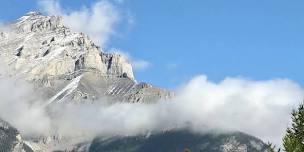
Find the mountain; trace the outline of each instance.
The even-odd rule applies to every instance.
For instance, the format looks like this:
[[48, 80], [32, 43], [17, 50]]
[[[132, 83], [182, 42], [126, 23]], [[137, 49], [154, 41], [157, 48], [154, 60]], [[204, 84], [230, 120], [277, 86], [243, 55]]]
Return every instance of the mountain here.
[[33, 152], [31, 148], [26, 144], [24, 142], [21, 137], [20, 133], [16, 129], [6, 122], [0, 119], [0, 152]]
[[220, 134], [197, 134], [184, 130], [175, 130], [177, 131], [172, 131], [150, 135], [150, 136], [124, 137], [119, 137], [107, 139], [99, 138], [94, 139], [88, 149], [89, 152], [100, 152], [104, 151], [109, 152], [120, 152], [122, 151], [127, 152], [182, 152], [187, 149], [193, 152], [242, 152], [246, 151], [253, 152], [261, 152], [266, 151], [267, 147], [262, 141], [256, 138], [246, 134], [239, 132], [235, 132]]
[[115, 101], [138, 102], [153, 102], [162, 99], [168, 98], [172, 95], [169, 91], [155, 87], [146, 83], [136, 83], [131, 65], [125, 57], [117, 53], [107, 53], [93, 43], [88, 36], [82, 33], [72, 32], [69, 28], [64, 26], [62, 17], [56, 16], [45, 16], [38, 12], [30, 12], [16, 21], [6, 26], [8, 30], [0, 32], [0, 56], [2, 60], [8, 64], [11, 70], [14, 75], [24, 75], [27, 80], [33, 82], [44, 95], [45, 99], [50, 103], [54, 102], [69, 101], [79, 102], [96, 101], [101, 98], [107, 97], [107, 100]]
[[[164, 102], [174, 96], [173, 92], [152, 85], [144, 82], [138, 83], [133, 73], [132, 66], [126, 57], [117, 53], [110, 53], [97, 46], [86, 34], [75, 32], [64, 25], [63, 18], [59, 16], [46, 16], [38, 12], [30, 12], [1, 29], [0, 36], [0, 58], [8, 68], [5, 74], [14, 77], [22, 78], [34, 85], [36, 93], [42, 98], [46, 107], [51, 107], [55, 104], [61, 103], [82, 104], [92, 104], [102, 102], [113, 103], [122, 102], [131, 103], [153, 104], [157, 102]], [[131, 136], [111, 137], [107, 138], [101, 137], [97, 137], [92, 141], [81, 141], [73, 142], [74, 138], [64, 137], [57, 135], [27, 137], [22, 139], [20, 133], [14, 128], [4, 121], [0, 120], [0, 149], [4, 152], [17, 151], [15, 152], [27, 151], [41, 152], [48, 151], [73, 151], [78, 152], [89, 151], [87, 152], [112, 151], [146, 152], [153, 151], [183, 151], [186, 147], [193, 151], [216, 152], [214, 151], [231, 152], [249, 152], [264, 151], [266, 146], [262, 141], [247, 134], [238, 132], [218, 134], [209, 133], [207, 134], [195, 134], [188, 131], [178, 131], [174, 130], [158, 133], [154, 133], [148, 136]]]

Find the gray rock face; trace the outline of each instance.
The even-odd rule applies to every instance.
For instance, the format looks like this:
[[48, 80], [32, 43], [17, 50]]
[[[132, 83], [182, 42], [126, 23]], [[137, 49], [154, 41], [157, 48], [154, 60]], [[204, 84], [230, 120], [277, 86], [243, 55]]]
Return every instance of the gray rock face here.
[[116, 101], [139, 102], [152, 102], [164, 98], [169, 98], [172, 94], [168, 91], [153, 87], [143, 88], [139, 87], [135, 80], [131, 65], [125, 57], [116, 53], [106, 53], [93, 43], [86, 34], [73, 32], [69, 28], [64, 26], [62, 18], [58, 16], [44, 16], [40, 13], [36, 12], [30, 12], [13, 23], [7, 26], [9, 30], [1, 32], [0, 41], [0, 58], [8, 64], [11, 70], [14, 75], [23, 75], [29, 81], [33, 82], [43, 93], [46, 99], [50, 99], [49, 102], [68, 101], [66, 100], [80, 102], [95, 101], [106, 96], [107, 100]]
[[0, 119], [0, 152], [33, 152], [33, 150], [23, 142], [21, 136], [19, 132], [9, 124], [6, 122]]

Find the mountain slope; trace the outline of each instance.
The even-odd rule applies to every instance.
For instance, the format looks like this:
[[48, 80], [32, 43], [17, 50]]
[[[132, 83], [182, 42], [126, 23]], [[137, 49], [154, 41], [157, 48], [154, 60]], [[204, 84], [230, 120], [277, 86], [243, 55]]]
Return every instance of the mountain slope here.
[[99, 152], [103, 151], [112, 152], [169, 152], [183, 152], [186, 148], [194, 152], [246, 152], [244, 151], [253, 152], [259, 152], [266, 151], [266, 147], [264, 143], [260, 140], [256, 138], [246, 134], [238, 132], [218, 134], [204, 134], [206, 135], [195, 134], [188, 131], [171, 131], [152, 135], [147, 137], [143, 136], [131, 137], [120, 137], [115, 138], [105, 139], [96, 138], [92, 143], [89, 148], [89, 152]]

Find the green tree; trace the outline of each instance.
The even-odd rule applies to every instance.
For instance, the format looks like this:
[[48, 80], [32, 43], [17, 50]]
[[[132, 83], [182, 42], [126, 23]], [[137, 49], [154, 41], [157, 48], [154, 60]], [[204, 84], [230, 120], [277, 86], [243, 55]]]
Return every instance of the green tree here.
[[301, 103], [298, 108], [297, 110], [293, 110], [292, 113], [292, 124], [290, 128], [287, 128], [286, 134], [283, 139], [283, 143], [284, 151], [289, 152], [304, 152], [304, 104], [302, 103]]

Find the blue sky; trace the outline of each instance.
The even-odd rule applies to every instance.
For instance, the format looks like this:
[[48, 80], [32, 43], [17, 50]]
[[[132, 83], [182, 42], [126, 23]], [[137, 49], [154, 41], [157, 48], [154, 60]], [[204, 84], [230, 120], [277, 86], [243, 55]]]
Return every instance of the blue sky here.
[[[118, 10], [123, 17], [128, 17], [132, 19], [132, 23], [127, 23], [127, 20], [123, 20], [115, 27], [115, 33], [108, 42], [106, 48], [118, 48], [128, 53], [134, 58], [147, 61], [151, 64], [147, 69], [135, 71], [136, 77], [139, 81], [147, 81], [162, 87], [173, 88], [183, 83], [197, 75], [203, 74], [207, 75], [209, 79], [216, 82], [228, 77], [244, 77], [256, 80], [264, 80], [278, 78], [287, 78], [295, 81], [303, 85], [304, 45], [304, 2], [299, 0], [290, 1], [284, 0], [229, 0], [231, 1], [223, 0], [153, 0], [112, 0], [111, 2]], [[33, 10], [41, 9], [36, 0], [28, 0], [24, 1], [16, 0], [9, 0], [1, 2], [0, 11], [0, 20], [3, 22], [11, 21], [21, 16], [28, 11]], [[75, 10], [90, 6], [97, 2], [92, 0], [59, 0], [60, 5], [67, 10]]]

